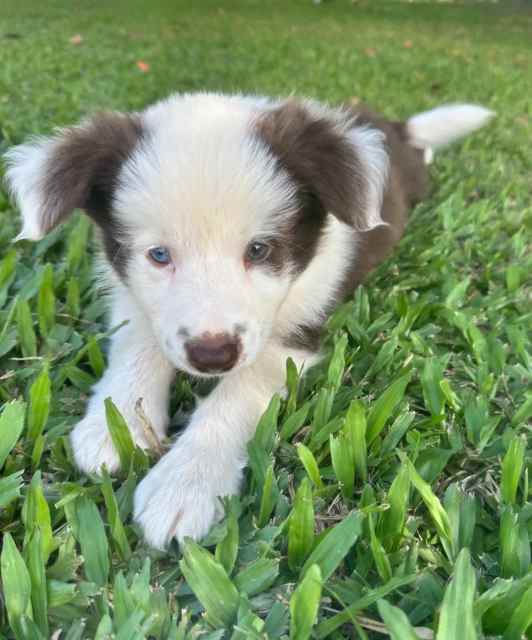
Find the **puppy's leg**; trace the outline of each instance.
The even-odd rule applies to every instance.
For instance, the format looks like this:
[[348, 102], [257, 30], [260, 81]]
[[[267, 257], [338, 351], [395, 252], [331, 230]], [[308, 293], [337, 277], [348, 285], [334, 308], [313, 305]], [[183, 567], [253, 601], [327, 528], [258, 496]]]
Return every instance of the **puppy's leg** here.
[[225, 376], [211, 394], [197, 408], [185, 432], [138, 486], [135, 496], [135, 518], [142, 528], [147, 542], [157, 548], [164, 548], [174, 536], [180, 541], [186, 536], [198, 539], [206, 535], [211, 526], [223, 514], [218, 496], [238, 494], [246, 459], [246, 445], [253, 434], [259, 418], [266, 408], [273, 394], [282, 390], [285, 382], [285, 362], [290, 355], [298, 367], [313, 365], [317, 360], [317, 355], [308, 352], [291, 350], [270, 345], [253, 365]]
[[75, 427], [71, 435], [71, 441], [76, 462], [79, 468], [86, 472], [97, 472], [104, 463], [109, 471], [119, 468], [119, 459], [111, 440], [106, 423], [104, 400], [109, 396], [119, 409], [127, 422], [135, 442], [142, 447], [147, 448], [151, 445], [145, 434], [144, 425], [134, 409], [138, 399], [142, 397], [142, 408], [159, 439], [164, 437], [167, 424], [167, 411], [169, 388], [175, 369], [161, 354], [145, 317], [126, 291], [119, 289], [114, 299], [112, 309], [112, 327], [128, 319], [128, 324], [122, 327], [113, 335], [109, 356], [109, 365], [103, 377], [95, 386], [85, 416]]

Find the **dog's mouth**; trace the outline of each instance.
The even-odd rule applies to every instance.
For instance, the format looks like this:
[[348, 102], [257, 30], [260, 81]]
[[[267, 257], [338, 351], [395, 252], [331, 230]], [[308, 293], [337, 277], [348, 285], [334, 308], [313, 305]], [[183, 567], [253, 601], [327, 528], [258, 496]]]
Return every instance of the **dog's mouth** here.
[[219, 379], [227, 376], [239, 370], [247, 364], [246, 357], [242, 357], [230, 368], [222, 368], [212, 369], [205, 371], [192, 367], [188, 362], [180, 363], [174, 363], [178, 370], [194, 378], [208, 380]]

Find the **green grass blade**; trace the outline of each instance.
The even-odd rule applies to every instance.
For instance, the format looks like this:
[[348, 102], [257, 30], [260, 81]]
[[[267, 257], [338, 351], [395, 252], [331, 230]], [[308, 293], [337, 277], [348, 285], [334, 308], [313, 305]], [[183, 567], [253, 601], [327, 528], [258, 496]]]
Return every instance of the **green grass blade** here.
[[31, 582], [29, 573], [25, 563], [13, 540], [11, 534], [7, 533], [4, 536], [2, 550], [0, 557], [0, 564], [3, 592], [5, 607], [9, 621], [12, 626], [16, 626], [20, 619], [25, 615], [31, 616]]
[[314, 434], [318, 433], [329, 421], [331, 414], [333, 404], [336, 393], [336, 389], [331, 389], [327, 387], [322, 387], [319, 392], [315, 406], [312, 421], [312, 429]]
[[400, 467], [398, 472], [392, 483], [388, 492], [387, 501], [389, 504], [389, 509], [382, 514], [380, 525], [378, 529], [383, 541], [384, 547], [389, 551], [399, 548], [402, 539], [409, 502], [410, 484], [409, 468], [407, 464], [403, 462]]
[[405, 613], [400, 609], [391, 605], [384, 600], [378, 600], [377, 606], [382, 619], [392, 640], [420, 640]]
[[503, 640], [521, 640], [527, 631], [532, 625], [532, 587], [530, 587], [524, 594], [520, 602], [511, 617], [508, 627], [503, 637]]
[[394, 410], [402, 400], [411, 378], [410, 372], [394, 381], [374, 403], [368, 417], [367, 440], [370, 445], [381, 432]]
[[113, 402], [111, 398], [105, 398], [105, 408], [107, 424], [113, 443], [118, 453], [121, 467], [125, 472], [130, 468], [134, 455], [135, 449], [135, 445], [127, 424], [121, 413]]
[[120, 514], [117, 500], [112, 487], [112, 482], [110, 477], [105, 469], [102, 474], [103, 480], [101, 486], [102, 496], [103, 494], [107, 512], [107, 518], [110, 528], [112, 538], [122, 559], [127, 561], [131, 555], [131, 550]]
[[285, 416], [290, 416], [295, 412], [297, 404], [299, 379], [299, 372], [292, 358], [288, 357], [286, 363], [286, 391], [287, 391], [285, 407]]
[[246, 594], [248, 598], [267, 590], [275, 581], [279, 574], [279, 561], [275, 559], [260, 558], [242, 569], [234, 578], [234, 584], [240, 592]]
[[516, 509], [510, 506], [504, 506], [501, 513], [500, 520], [499, 540], [500, 544], [500, 557], [501, 575], [504, 577], [519, 577], [524, 575], [530, 571], [530, 539], [526, 522], [526, 518], [522, 517]]
[[24, 428], [24, 423], [26, 404], [20, 400], [16, 400], [9, 403], [5, 404], [0, 417], [0, 469], [2, 468], [8, 456], [14, 448], [20, 437]]
[[410, 480], [412, 484], [419, 493], [432, 518], [441, 542], [449, 558], [453, 557], [452, 546], [452, 534], [449, 519], [439, 499], [433, 492], [429, 484], [424, 481], [418, 473], [410, 460], [405, 459], [408, 468]]
[[344, 431], [349, 441], [356, 473], [360, 476], [363, 482], [367, 482], [367, 441], [366, 437], [367, 425], [364, 404], [358, 400], [351, 401], [345, 420]]
[[471, 564], [469, 550], [463, 548], [458, 557], [455, 565], [453, 577], [445, 592], [436, 636], [436, 640], [455, 640], [459, 638], [463, 640], [477, 640], [478, 636], [476, 630], [474, 611], [473, 605], [475, 596], [476, 584], [475, 573]]
[[227, 532], [225, 537], [217, 544], [215, 552], [215, 560], [221, 564], [230, 577], [235, 565], [238, 552], [239, 540], [239, 526], [237, 517], [233, 510], [230, 510], [226, 519]]
[[259, 499], [262, 499], [262, 491], [265, 486], [266, 476], [271, 463], [271, 453], [276, 446], [277, 434], [277, 426], [281, 403], [278, 395], [272, 396], [272, 398], [266, 410], [260, 419], [253, 437], [248, 443], [247, 448], [250, 466], [259, 495]]
[[468, 288], [471, 283], [471, 277], [466, 277], [455, 285], [448, 294], [445, 300], [445, 305], [452, 307], [459, 307], [463, 304], [466, 292]]
[[106, 585], [110, 569], [108, 543], [103, 522], [96, 505], [86, 496], [82, 496], [76, 502], [77, 538], [80, 544], [82, 555], [84, 559], [84, 568], [87, 579], [102, 587]]
[[514, 415], [512, 419], [512, 424], [515, 428], [524, 423], [532, 416], [532, 394], [528, 394], [525, 399], [523, 403], [519, 408]]
[[525, 438], [514, 435], [511, 441], [502, 463], [501, 493], [503, 501], [508, 505], [515, 505], [519, 481], [523, 471], [526, 443]]
[[254, 613], [248, 600], [242, 596], [237, 615], [237, 621], [235, 625], [231, 640], [264, 640], [264, 634], [260, 632], [264, 629], [264, 622], [259, 616]]
[[105, 361], [101, 350], [97, 340], [92, 336], [89, 341], [87, 347], [87, 353], [91, 367], [96, 377], [99, 378], [102, 376], [105, 369]]
[[3, 258], [0, 262], [0, 308], [2, 307], [7, 295], [7, 290], [16, 274], [17, 252], [14, 248], [11, 248], [6, 251]]
[[33, 321], [31, 311], [27, 301], [20, 299], [18, 300], [16, 313], [18, 334], [21, 350], [24, 357], [35, 357], [37, 354], [37, 340], [33, 325]]
[[324, 583], [330, 577], [356, 542], [362, 532], [362, 524], [365, 516], [359, 512], [352, 512], [328, 532], [315, 548], [306, 561], [302, 569], [302, 575], [314, 564], [319, 565]]
[[84, 216], [80, 216], [77, 220], [75, 225], [70, 232], [67, 244], [67, 255], [66, 259], [67, 271], [71, 274], [77, 271], [81, 264], [86, 254], [87, 245], [90, 229], [90, 223], [88, 218]]
[[415, 413], [412, 411], [408, 411], [408, 406], [406, 409], [398, 415], [398, 417], [394, 420], [382, 442], [381, 451], [382, 455], [393, 452], [399, 444], [403, 437], [413, 424], [415, 417]]
[[475, 497], [466, 495], [462, 492], [457, 483], [449, 486], [445, 493], [444, 502], [444, 506], [450, 522], [452, 537], [452, 545], [456, 552], [465, 547], [470, 547], [473, 541], [474, 530], [476, 523], [476, 506]]
[[276, 478], [274, 472], [273, 462], [268, 468], [266, 472], [261, 498], [257, 525], [260, 529], [266, 526], [272, 514], [279, 492]]
[[316, 637], [321, 640], [329, 637], [339, 626], [352, 622], [357, 613], [367, 608], [396, 590], [408, 585], [417, 579], [417, 575], [410, 575], [401, 578], [393, 577], [386, 585], [370, 590], [343, 611], [319, 623], [315, 630]]
[[345, 353], [348, 342], [348, 338], [347, 334], [343, 333], [335, 337], [334, 350], [329, 365], [327, 375], [327, 383], [328, 387], [334, 390], [338, 390], [341, 384], [345, 368]]
[[56, 304], [54, 289], [54, 284], [53, 280], [54, 276], [53, 268], [51, 264], [47, 264], [42, 273], [41, 283], [39, 289], [37, 303], [37, 307], [40, 333], [43, 337], [47, 336], [55, 324]]
[[12, 629], [17, 640], [49, 640], [44, 636], [43, 636], [37, 626], [29, 616], [21, 616], [21, 618], [17, 620]]
[[288, 530], [288, 563], [293, 572], [297, 569], [304, 563], [314, 544], [314, 513], [312, 488], [308, 478], [304, 478], [297, 490], [292, 511], [290, 515]]
[[136, 605], [125, 578], [122, 572], [118, 572], [116, 576], [114, 582], [113, 598], [114, 612], [114, 619], [117, 628], [121, 628], [135, 611]]
[[24, 552], [30, 578], [31, 586], [31, 599], [34, 621], [45, 638], [48, 638], [48, 613], [47, 584], [45, 570], [46, 560], [43, 551], [44, 543], [41, 539], [41, 533], [39, 528], [35, 527], [30, 535], [28, 543], [25, 547]]
[[274, 395], [271, 400], [267, 409], [261, 417], [257, 426], [253, 440], [253, 443], [258, 447], [267, 452], [271, 452], [273, 450], [277, 429], [278, 418], [282, 401], [278, 395]]
[[280, 436], [281, 440], [287, 441], [291, 439], [294, 434], [302, 427], [306, 420], [310, 411], [311, 403], [307, 402], [287, 418], [283, 424], [280, 431]]
[[101, 619], [99, 623], [95, 633], [94, 640], [109, 640], [112, 636], [113, 629], [113, 625], [112, 620], [109, 614], [105, 614]]
[[43, 560], [45, 564], [56, 546], [52, 530], [52, 521], [49, 507], [44, 495], [41, 476], [41, 472], [37, 471], [34, 475], [30, 484], [22, 510], [22, 519], [25, 525], [24, 547], [28, 543], [35, 529], [39, 529], [39, 538], [42, 543], [42, 550]]
[[392, 570], [389, 558], [381, 542], [375, 532], [372, 515], [371, 512], [368, 516], [370, 535], [370, 547], [371, 551], [377, 571], [381, 579], [384, 583], [388, 582], [392, 577]]
[[314, 564], [308, 568], [303, 579], [292, 595], [290, 601], [290, 612], [291, 616], [290, 631], [290, 640], [307, 640], [311, 635], [312, 630], [317, 618], [320, 603], [322, 587], [322, 577], [320, 569], [318, 565]]
[[308, 447], [301, 443], [297, 444], [297, 453], [310, 479], [316, 488], [322, 489], [324, 485], [321, 478], [318, 464], [313, 454]]
[[424, 367], [420, 376], [425, 404], [427, 408], [433, 416], [438, 416], [443, 415], [446, 399], [441, 387], [441, 383], [443, 380], [443, 374], [447, 366], [450, 357], [446, 355], [440, 358], [435, 357], [427, 358], [425, 361]]
[[214, 627], [227, 627], [235, 620], [239, 604], [239, 597], [238, 592], [222, 565], [214, 559], [212, 555], [188, 538], [183, 546], [183, 559], [178, 563], [190, 587], [205, 609], [207, 619]]
[[48, 364], [45, 364], [41, 372], [31, 386], [29, 396], [28, 421], [28, 436], [32, 441], [36, 441], [43, 432], [45, 426], [49, 416], [51, 400], [51, 383], [48, 371]]
[[32, 470], [37, 469], [41, 461], [44, 451], [46, 444], [46, 436], [40, 434], [35, 440], [31, 455], [32, 466]]
[[67, 287], [66, 304], [66, 308], [68, 313], [71, 317], [75, 318], [79, 317], [81, 312], [80, 303], [80, 295], [79, 282], [76, 277], [71, 277], [68, 282]]
[[23, 477], [24, 469], [7, 476], [0, 478], [0, 509], [4, 509], [12, 502], [20, 497], [23, 483]]
[[483, 631], [488, 635], [501, 636], [507, 631], [511, 619], [517, 609], [523, 600], [525, 594], [532, 586], [532, 572], [528, 572], [526, 576], [517, 580], [505, 580], [499, 579], [495, 582], [494, 586], [480, 596], [475, 604], [475, 608], [478, 618], [481, 618]]
[[354, 492], [355, 470], [352, 451], [350, 442], [342, 432], [338, 437], [330, 436], [329, 445], [333, 469], [341, 488], [342, 495], [347, 499], [351, 498]]

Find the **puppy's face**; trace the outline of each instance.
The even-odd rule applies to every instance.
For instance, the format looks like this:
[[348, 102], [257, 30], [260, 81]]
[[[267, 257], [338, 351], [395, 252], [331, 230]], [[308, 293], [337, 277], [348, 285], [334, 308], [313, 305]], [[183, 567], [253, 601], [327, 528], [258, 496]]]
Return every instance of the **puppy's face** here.
[[387, 164], [380, 133], [356, 127], [345, 112], [326, 110], [312, 103], [276, 102], [208, 95], [179, 96], [158, 104], [139, 115], [106, 114], [48, 140], [38, 140], [10, 151], [8, 179], [22, 210], [24, 225], [21, 237], [37, 239], [64, 219], [74, 208], [83, 208], [101, 228], [107, 259], [150, 322], [161, 349], [175, 366], [197, 376], [219, 375], [252, 362], [270, 339], [279, 338], [276, 318], [294, 283], [314, 260], [332, 213], [344, 224], [367, 229], [380, 223], [380, 203]]
[[196, 129], [189, 121], [157, 106], [144, 115], [145, 143], [139, 145], [121, 170], [113, 208], [113, 215], [122, 246], [123, 278], [153, 325], [155, 335], [166, 356], [179, 368], [197, 375], [219, 374], [252, 362], [272, 333], [276, 314], [300, 266], [301, 258], [297, 249], [299, 232], [296, 222], [299, 212], [297, 191], [285, 170], [276, 163], [267, 147], [250, 129], [249, 114], [243, 114], [236, 108], [211, 117], [206, 110]]

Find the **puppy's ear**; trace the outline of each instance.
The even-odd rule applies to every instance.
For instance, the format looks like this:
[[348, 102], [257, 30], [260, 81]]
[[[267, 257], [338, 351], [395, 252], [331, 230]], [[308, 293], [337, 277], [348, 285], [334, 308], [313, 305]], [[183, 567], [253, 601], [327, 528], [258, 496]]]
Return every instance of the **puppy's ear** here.
[[8, 151], [6, 155], [7, 167], [6, 177], [9, 189], [21, 212], [23, 226], [16, 239], [38, 240], [62, 222], [77, 208], [82, 209], [102, 226], [106, 225], [120, 169], [142, 137], [142, 128], [139, 116], [114, 113], [103, 113], [78, 126], [60, 130], [56, 135], [48, 138], [35, 138]]
[[299, 188], [311, 193], [319, 199], [326, 211], [333, 214], [342, 221], [360, 230], [368, 230], [383, 223], [381, 216], [381, 206], [388, 173], [388, 155], [385, 148], [385, 136], [381, 131], [363, 126], [357, 126], [355, 117], [349, 111], [328, 109], [312, 102], [301, 102], [290, 100], [261, 116], [257, 124], [258, 134], [269, 145], [280, 164], [296, 182]]

